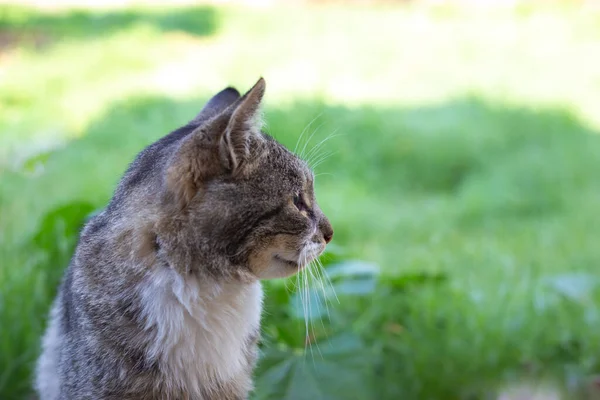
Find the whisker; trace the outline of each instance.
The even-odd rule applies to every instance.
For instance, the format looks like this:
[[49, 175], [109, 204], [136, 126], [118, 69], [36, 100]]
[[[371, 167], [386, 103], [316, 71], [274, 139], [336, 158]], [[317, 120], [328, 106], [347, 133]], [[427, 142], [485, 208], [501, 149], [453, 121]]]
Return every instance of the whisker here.
[[316, 273], [318, 276], [319, 284], [320, 284], [323, 295], [324, 302], [328, 317], [330, 324], [331, 322], [331, 316], [328, 305], [328, 298], [323, 280], [323, 275], [324, 273], [322, 269], [323, 268], [318, 258], [314, 260], [316, 267]]
[[[326, 292], [324, 285], [324, 281], [323, 277], [324, 275], [327, 279], [330, 287], [336, 298], [337, 300], [337, 295], [335, 294], [335, 290], [333, 287], [332, 283], [328, 279], [325, 268], [319, 258], [315, 259], [315, 260], [317, 264], [319, 273], [320, 274], [322, 290], [324, 295], [324, 300], [326, 305], [326, 309], [328, 314], [329, 321], [331, 324], [331, 316], [327, 302], [329, 301], [329, 297], [330, 297]], [[329, 340], [329, 336], [328, 335], [326, 336], [328, 340], [330, 345], [332, 344]]]
[[338, 153], [338, 151], [332, 151], [323, 156], [313, 165], [310, 167], [314, 170], [331, 156]]
[[[315, 344], [316, 348], [322, 359], [324, 358], [321, 352], [320, 348], [316, 339], [317, 337], [314, 326], [314, 322], [311, 316], [310, 321], [310, 325], [312, 336], [312, 341], [309, 335], [309, 346], [311, 351], [311, 355], [313, 362], [314, 366], [315, 362], [314, 354], [312, 345]], [[315, 278], [311, 270], [312, 263], [310, 263], [306, 266], [307, 272], [307, 282], [309, 297], [308, 296], [309, 310], [309, 316], [312, 311], [311, 299], [313, 291], [310, 290], [310, 278]], [[322, 324], [322, 318], [321, 321]]]
[[333, 151], [327, 151], [329, 152], [325, 152], [318, 155], [320, 156], [315, 157], [315, 159], [311, 160], [311, 167], [314, 165], [319, 163], [329, 157], [335, 152]]
[[303, 159], [305, 158], [305, 152], [306, 148], [314, 136], [320, 129], [324, 124], [324, 122], [317, 126], [313, 132], [307, 140], [304, 145], [300, 153], [299, 157]]
[[[309, 326], [310, 322], [309, 322], [311, 310], [310, 291], [309, 292], [308, 274], [303, 270], [304, 285], [305, 297], [307, 312], [307, 318], [305, 318], [305, 324], [306, 328], [305, 335], [305, 356], [306, 354], [306, 347], [308, 346], [309, 350], [314, 363], [314, 357], [311, 340], [310, 339], [310, 330]], [[303, 261], [304, 265], [306, 261], [306, 256]]]
[[293, 153], [297, 153], [296, 152], [301, 140], [306, 132], [310, 127], [323, 113], [321, 112], [309, 122], [303, 130], [301, 134], [298, 139], [294, 149]]
[[[284, 281], [285, 285], [286, 291], [290, 292], [294, 292], [297, 288], [294, 283], [292, 279], [287, 279]], [[288, 285], [293, 285], [292, 289], [290, 289]]]
[[[306, 327], [306, 330], [308, 330], [306, 308], [306, 302], [304, 298], [304, 290], [301, 284], [303, 280], [303, 279], [300, 275], [302, 274], [297, 272], [296, 276], [297, 286], [301, 304], [303, 311], [303, 315]], [[306, 352], [306, 339], [305, 341], [305, 354]], [[300, 261], [302, 262], [303, 257], [301, 255], [301, 259]]]
[[326, 281], [331, 289], [332, 292], [338, 304], [340, 304], [340, 302], [330, 278], [329, 277], [326, 270], [322, 264], [320, 260], [318, 261], [321, 267], [324, 278], [325, 276]]
[[[329, 323], [331, 324], [332, 320], [331, 319], [331, 314], [329, 309], [328, 300], [322, 280], [323, 279], [319, 279], [319, 283], [321, 287], [322, 293], [323, 291], [323, 296], [322, 300], [324, 304], [326, 310]], [[327, 328], [326, 328], [322, 318], [320, 315], [320, 320], [323, 331], [324, 336], [329, 340], [329, 337]], [[318, 265], [314, 265], [317, 269], [316, 273], [320, 275]]]
[[307, 153], [306, 158], [310, 159], [312, 155], [314, 155], [318, 149], [331, 139], [339, 136], [343, 136], [345, 134], [340, 133], [336, 133], [340, 130], [338, 128], [325, 138], [318, 143]]
[[[300, 272], [296, 274], [298, 283], [298, 288], [302, 305], [304, 321], [305, 325], [305, 333], [308, 329], [308, 323], [306, 305], [305, 294], [304, 289], [305, 287], [304, 282], [304, 278], [302, 274], [302, 270]], [[304, 257], [303, 253], [302, 255], [301, 253], [300, 259], [300, 263], [303, 263]], [[305, 353], [306, 351], [306, 337], [305, 339]]]
[[[318, 269], [314, 271], [312, 270], [316, 267], [315, 262], [315, 260], [312, 260], [308, 266], [312, 279], [317, 282], [319, 286], [323, 287], [321, 280], [319, 278], [319, 273]], [[325, 295], [325, 292], [323, 291], [324, 296], [323, 299], [325, 307], [329, 315], [329, 312]], [[318, 306], [320, 307], [321, 306], [321, 302], [316, 292], [317, 291], [314, 291]], [[322, 326], [325, 331], [325, 327], [321, 315], [319, 315], [319, 318]]]
[[311, 164], [315, 162], [315, 160], [319, 159], [323, 153], [323, 150], [327, 148], [323, 145], [329, 140], [335, 137], [340, 136], [341, 136], [341, 134], [337, 134], [334, 132], [324, 139], [310, 150], [306, 157], [308, 165], [309, 164]]
[[310, 157], [306, 157], [305, 160], [308, 165], [311, 165], [316, 159], [320, 158], [323, 153], [325, 149], [326, 148], [319, 148], [318, 150], [313, 153], [310, 154]]
[[[309, 289], [309, 279], [308, 281], [309, 276], [308, 273], [305, 273], [305, 280], [308, 308], [309, 319], [310, 319], [311, 309], [311, 295]], [[308, 325], [311, 325], [312, 330], [312, 326], [310, 322], [311, 321], [307, 321], [307, 327], [306, 337], [305, 340], [310, 350], [311, 356], [314, 364], [314, 355], [312, 346], [312, 342], [310, 336], [310, 330], [308, 327]]]

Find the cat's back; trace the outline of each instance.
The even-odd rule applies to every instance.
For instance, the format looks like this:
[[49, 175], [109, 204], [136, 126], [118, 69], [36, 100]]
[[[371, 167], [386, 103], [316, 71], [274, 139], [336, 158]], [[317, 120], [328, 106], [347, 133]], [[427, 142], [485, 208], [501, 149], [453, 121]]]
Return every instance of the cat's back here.
[[[66, 271], [55, 300], [52, 305], [47, 329], [42, 341], [42, 351], [37, 365], [35, 386], [41, 400], [74, 399], [86, 399], [99, 398], [98, 394], [102, 392], [104, 398], [133, 398], [128, 393], [119, 391], [118, 384], [128, 377], [136, 377], [128, 386], [140, 393], [145, 391], [144, 386], [148, 387], [146, 395], [150, 395], [151, 381], [156, 374], [152, 365], [144, 365], [143, 350], [143, 340], [136, 343], [135, 322], [132, 308], [127, 307], [128, 300], [124, 290], [120, 296], [116, 296], [116, 287], [100, 276], [88, 273], [94, 264], [84, 260], [90, 256], [78, 257], [76, 254]], [[142, 376], [147, 379], [146, 385], [141, 381]], [[138, 374], [130, 374], [137, 369]]]

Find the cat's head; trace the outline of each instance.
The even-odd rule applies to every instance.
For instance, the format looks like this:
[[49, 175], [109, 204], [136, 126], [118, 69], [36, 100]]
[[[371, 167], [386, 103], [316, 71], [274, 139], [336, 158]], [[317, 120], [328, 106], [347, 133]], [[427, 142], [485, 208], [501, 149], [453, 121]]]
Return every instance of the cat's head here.
[[[162, 151], [165, 155], [161, 169], [160, 219], [156, 225], [157, 244], [167, 256], [171, 256], [174, 263], [190, 264], [184, 267], [193, 269], [197, 258], [206, 260], [211, 257], [221, 261], [211, 269], [220, 268], [233, 271], [213, 271], [235, 273], [234, 269], [244, 269], [243, 273], [262, 279], [285, 277], [294, 274], [321, 254], [333, 235], [332, 226], [317, 204], [313, 187], [314, 175], [306, 163], [261, 130], [260, 121], [260, 108], [265, 89], [265, 81], [261, 79], [243, 97], [234, 89], [228, 88], [213, 97], [193, 122], [188, 132], [174, 133], [162, 139], [168, 150], [148, 150], [150, 154]], [[143, 190], [153, 190], [150, 185]]]

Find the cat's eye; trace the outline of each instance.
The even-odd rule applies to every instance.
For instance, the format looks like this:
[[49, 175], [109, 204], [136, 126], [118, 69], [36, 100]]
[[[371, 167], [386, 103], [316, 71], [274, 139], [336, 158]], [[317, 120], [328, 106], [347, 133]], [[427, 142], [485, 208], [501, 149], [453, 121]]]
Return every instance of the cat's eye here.
[[305, 210], [306, 208], [304, 202], [300, 193], [295, 193], [293, 197], [293, 202], [296, 207], [299, 211]]

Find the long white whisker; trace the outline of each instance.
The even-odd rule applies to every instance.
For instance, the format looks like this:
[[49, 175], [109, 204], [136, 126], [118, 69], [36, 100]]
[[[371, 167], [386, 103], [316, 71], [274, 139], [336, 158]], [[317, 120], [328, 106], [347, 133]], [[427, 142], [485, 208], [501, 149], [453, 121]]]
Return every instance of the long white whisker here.
[[338, 153], [337, 151], [332, 151], [323, 156], [323, 157], [310, 167], [314, 170], [331, 156]]
[[314, 136], [320, 129], [324, 124], [324, 122], [317, 126], [313, 132], [309, 137], [305, 143], [301, 151], [299, 156], [302, 160], [303, 159], [305, 158], [305, 154], [306, 148]]
[[[329, 321], [331, 324], [331, 316], [327, 302], [328, 302], [330, 296], [326, 294], [326, 293], [323, 276], [327, 277], [325, 268], [323, 266], [319, 258], [315, 259], [315, 260], [317, 264], [321, 280], [321, 284], [322, 290], [324, 294], [324, 300], [326, 305], [326, 309], [328, 314]], [[337, 300], [337, 296], [333, 287], [333, 286], [329, 280], [329, 285]], [[327, 336], [327, 338], [331, 346], [331, 342], [329, 340], [329, 336]]]
[[296, 145], [294, 149], [293, 153], [296, 153], [298, 147], [300, 143], [300, 142], [304, 135], [310, 127], [323, 113], [321, 112], [309, 122], [303, 130], [297, 141]]
[[315, 174], [314, 177], [315, 179], [320, 176], [328, 175], [330, 176], [334, 176], [334, 174], [332, 173], [317, 173], [319, 174]]
[[[297, 288], [295, 284], [292, 279], [287, 279], [284, 281], [285, 285], [286, 291], [290, 292], [294, 292]], [[292, 285], [293, 286], [291, 290], [289, 286], [290, 285]]]
[[308, 165], [310, 165], [323, 154], [323, 153], [325, 149], [324, 147], [322, 148], [320, 148], [316, 151], [312, 153], [311, 153], [310, 157], [306, 157], [305, 160]]
[[313, 160], [311, 160], [311, 167], [314, 165], [319, 163], [328, 158], [333, 154], [334, 154], [334, 151], [329, 151], [321, 154]]
[[[306, 355], [306, 348], [307, 342], [306, 338], [308, 330], [307, 302], [306, 298], [304, 276], [301, 270], [297, 275], [299, 283], [299, 287], [298, 285], [301, 300], [303, 309], [303, 314], [305, 326], [305, 334], [304, 343], [305, 347], [304, 351], [304, 355]], [[301, 264], [304, 263], [305, 255], [302, 253], [299, 260]]]
[[[318, 352], [321, 356], [323, 358], [320, 348], [316, 339], [317, 336], [315, 330], [314, 326], [314, 322], [311, 315], [310, 327], [310, 331], [312, 334], [312, 340], [309, 336], [309, 345], [313, 362], [315, 365], [315, 361], [313, 349], [313, 342], [316, 347]], [[310, 290], [310, 279], [314, 279], [313, 271], [312, 273], [311, 269], [312, 263], [306, 264], [307, 275], [307, 285], [309, 289], [308, 291], [309, 295], [309, 309], [312, 313], [311, 298], [314, 291]], [[322, 318], [321, 321], [322, 324]]]
[[339, 305], [340, 303], [339, 299], [336, 293], [333, 285], [326, 270], [323, 266], [319, 259], [319, 262], [322, 269], [323, 276], [324, 276], [326, 281], [331, 289], [332, 292]]
[[331, 139], [339, 136], [343, 136], [343, 134], [338, 134], [339, 129], [337, 129], [329, 135], [318, 143], [306, 154], [306, 159], [310, 159], [312, 155], [314, 155], [318, 149]]
[[[305, 323], [306, 329], [307, 331], [308, 329], [308, 321], [306, 311], [306, 302], [304, 298], [304, 290], [301, 284], [302, 282], [301, 272], [300, 272], [296, 274], [297, 286], [297, 288], [300, 298], [301, 305], [303, 310], [303, 315]], [[305, 352], [304, 352], [306, 355], [306, 339], [305, 342]], [[300, 261], [302, 262], [302, 258]]]
[[[318, 283], [320, 285], [317, 285], [322, 287], [322, 286], [321, 282], [318, 276], [319, 273], [318, 270], [313, 270], [315, 266], [315, 260], [312, 260], [308, 266], [312, 279]], [[325, 328], [321, 315], [319, 315], [319, 318], [322, 326], [325, 331]], [[323, 298], [325, 306], [328, 312], [327, 303], [325, 297]], [[316, 299], [319, 307], [321, 303], [319, 298], [317, 297]], [[317, 296], [315, 291], [315, 296]]]
[[327, 148], [323, 146], [328, 140], [337, 136], [341, 136], [341, 134], [331, 134], [320, 142], [320, 143], [313, 147], [309, 153], [306, 158], [308, 165], [312, 164], [323, 155], [323, 150]]
[[321, 264], [319, 259], [318, 258], [314, 260], [316, 268], [316, 273], [318, 277], [318, 281], [320, 285], [323, 295], [323, 299], [327, 313], [330, 324], [331, 322], [331, 316], [328, 305], [328, 298], [323, 280], [323, 275], [322, 264]]
[[[314, 355], [312, 346], [312, 342], [310, 336], [310, 327], [309, 327], [311, 315], [311, 307], [310, 290], [308, 278], [309, 278], [308, 274], [305, 269], [303, 273], [305, 288], [304, 287], [305, 293], [305, 298], [307, 302], [307, 310], [308, 310], [307, 314], [308, 316], [306, 320], [305, 344], [305, 352], [306, 350], [306, 345], [309, 348], [313, 362], [314, 362]], [[304, 264], [306, 263], [306, 258], [305, 256]]]

